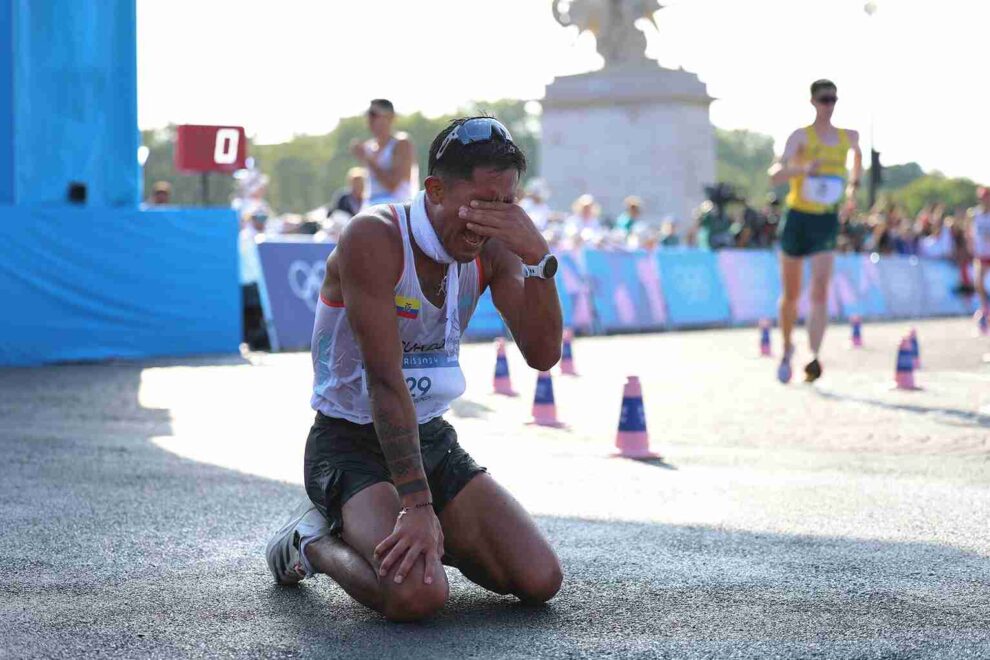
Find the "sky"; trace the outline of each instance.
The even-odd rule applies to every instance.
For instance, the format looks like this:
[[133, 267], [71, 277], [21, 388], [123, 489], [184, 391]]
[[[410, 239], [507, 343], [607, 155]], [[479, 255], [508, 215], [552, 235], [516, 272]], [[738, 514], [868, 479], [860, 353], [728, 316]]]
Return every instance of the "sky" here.
[[[137, 0], [139, 121], [142, 130], [175, 123], [240, 124], [260, 143], [282, 142], [297, 134], [321, 134], [332, 130], [340, 118], [362, 113], [372, 97], [388, 97], [400, 112], [420, 111], [431, 116], [450, 113], [468, 101], [510, 98], [538, 101], [554, 78], [602, 68], [592, 35], [558, 25], [551, 14], [551, 0], [232, 0]], [[658, 30], [646, 23], [647, 55], [662, 66], [696, 72], [714, 98], [710, 112], [713, 125], [728, 129], [746, 129], [772, 135], [779, 153], [789, 132], [812, 121], [809, 82], [826, 76], [839, 85], [835, 124], [860, 130], [865, 150], [874, 143], [886, 165], [914, 160], [927, 169], [990, 183], [990, 137], [986, 128], [990, 102], [990, 1], [980, 0], [878, 0], [872, 17], [864, 11], [865, 0], [663, 0], [666, 6], [655, 14]]]

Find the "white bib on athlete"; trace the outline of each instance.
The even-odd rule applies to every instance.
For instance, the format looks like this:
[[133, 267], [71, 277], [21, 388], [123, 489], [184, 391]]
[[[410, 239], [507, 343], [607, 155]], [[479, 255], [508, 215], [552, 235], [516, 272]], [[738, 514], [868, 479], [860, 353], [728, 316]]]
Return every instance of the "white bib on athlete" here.
[[[403, 270], [395, 289], [396, 319], [403, 351], [402, 369], [404, 378], [421, 424], [439, 416], [448, 410], [451, 402], [463, 394], [466, 384], [459, 362], [460, 331], [467, 325], [480, 297], [483, 285], [480, 259], [463, 265], [451, 262], [447, 287], [447, 304], [440, 310], [423, 296], [416, 270], [410, 223], [402, 206], [391, 206], [389, 211], [399, 226], [403, 244]], [[311, 347], [314, 376], [311, 406], [325, 415], [361, 424], [372, 423], [371, 407], [363, 361], [343, 303], [321, 299], [317, 310]], [[452, 341], [447, 337], [451, 328], [458, 334]], [[449, 310], [453, 310], [454, 320], [449, 323]], [[425, 254], [431, 253], [421, 245]]]
[[817, 175], [819, 176], [807, 176], [804, 180], [802, 188], [802, 195], [804, 199], [812, 202], [831, 206], [837, 204], [844, 194], [845, 181], [842, 177], [824, 175], [826, 176]]

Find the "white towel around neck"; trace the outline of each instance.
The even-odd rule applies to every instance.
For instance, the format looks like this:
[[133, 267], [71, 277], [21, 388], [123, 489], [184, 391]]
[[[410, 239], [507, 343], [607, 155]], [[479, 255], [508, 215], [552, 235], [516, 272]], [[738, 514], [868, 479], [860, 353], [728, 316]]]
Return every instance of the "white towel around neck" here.
[[458, 263], [448, 254], [430, 221], [426, 211], [425, 200], [425, 191], [420, 191], [412, 201], [410, 212], [410, 221], [412, 234], [417, 244], [427, 257], [436, 262], [448, 265], [445, 307], [446, 320], [445, 337], [445, 348], [448, 355], [454, 355], [458, 353], [460, 338], [460, 325], [458, 309], [459, 285]]

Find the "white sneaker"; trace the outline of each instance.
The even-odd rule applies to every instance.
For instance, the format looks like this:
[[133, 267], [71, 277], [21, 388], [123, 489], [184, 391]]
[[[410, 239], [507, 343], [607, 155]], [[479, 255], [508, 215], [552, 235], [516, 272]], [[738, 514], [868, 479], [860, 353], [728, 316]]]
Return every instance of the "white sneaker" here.
[[305, 538], [316, 538], [328, 535], [330, 531], [328, 522], [307, 496], [293, 511], [283, 526], [271, 537], [266, 546], [266, 555], [268, 567], [277, 583], [283, 585], [293, 585], [313, 575], [312, 571], [300, 553], [300, 539]]

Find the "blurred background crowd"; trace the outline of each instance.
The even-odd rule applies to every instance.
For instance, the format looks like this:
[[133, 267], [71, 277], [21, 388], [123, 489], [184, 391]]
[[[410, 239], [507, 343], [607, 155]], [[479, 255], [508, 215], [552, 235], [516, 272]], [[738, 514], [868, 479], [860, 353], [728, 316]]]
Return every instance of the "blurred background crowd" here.
[[[602, 249], [773, 249], [777, 243], [785, 191], [771, 189], [765, 171], [775, 156], [771, 138], [746, 131], [718, 131], [718, 183], [705, 188], [705, 200], [688, 219], [645, 206], [639, 191], [630, 191], [621, 208], [603, 208], [590, 190], [575, 199], [559, 199], [539, 175], [538, 152], [531, 160], [534, 166], [517, 191], [517, 199], [554, 249], [574, 249], [586, 246]], [[347, 119], [325, 139], [334, 144], [329, 152], [301, 138], [285, 145], [262, 145], [252, 149], [260, 156], [250, 159], [249, 169], [236, 173], [225, 192], [221, 184], [213, 194], [226, 195], [242, 219], [242, 280], [255, 280], [251, 245], [261, 236], [270, 239], [336, 242], [349, 220], [368, 204], [371, 185], [367, 165], [355, 156], [355, 146], [368, 139], [374, 118], [367, 116]], [[840, 209], [839, 252], [871, 252], [950, 260], [960, 266], [961, 290], [972, 290], [967, 264], [972, 260], [971, 229], [978, 188], [974, 182], [924, 172], [915, 163], [882, 168], [884, 181], [872, 206], [865, 197]], [[395, 116], [395, 133], [410, 141], [414, 149], [413, 172], [422, 171], [428, 137], [449, 118], [428, 119], [417, 114], [410, 117]], [[524, 104], [496, 101], [493, 112], [510, 125], [518, 143], [533, 154], [539, 140]], [[183, 187], [187, 198], [195, 188], [170, 173], [158, 181], [148, 181], [150, 205], [176, 204], [172, 182]], [[154, 150], [156, 138], [162, 152], [159, 162], [167, 162], [168, 135], [145, 135], [145, 141], [153, 147], [146, 175], [155, 175]], [[328, 153], [320, 177], [320, 153]]]

